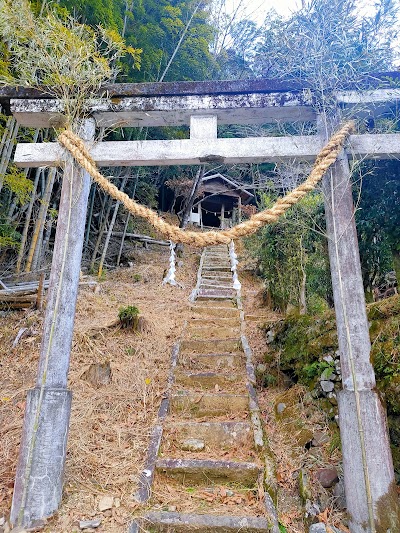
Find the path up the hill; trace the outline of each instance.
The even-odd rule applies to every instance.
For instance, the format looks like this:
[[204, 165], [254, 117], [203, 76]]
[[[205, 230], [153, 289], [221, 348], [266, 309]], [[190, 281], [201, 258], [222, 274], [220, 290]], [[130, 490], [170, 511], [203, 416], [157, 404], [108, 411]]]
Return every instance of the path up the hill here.
[[244, 334], [244, 317], [237, 282], [232, 273], [232, 259], [226, 246], [206, 247], [201, 258], [197, 284], [192, 294], [193, 301], [191, 318], [187, 324], [182, 337], [173, 350], [169, 392], [161, 404], [158, 421], [154, 430], [136, 498], [139, 502], [148, 504], [148, 511], [136, 518], [131, 527], [131, 533], [142, 531], [153, 532], [189, 532], [219, 533], [232, 532], [251, 533], [264, 532], [279, 533], [278, 520], [271, 495], [274, 491], [274, 474], [265, 444], [254, 385], [255, 379], [250, 347]]

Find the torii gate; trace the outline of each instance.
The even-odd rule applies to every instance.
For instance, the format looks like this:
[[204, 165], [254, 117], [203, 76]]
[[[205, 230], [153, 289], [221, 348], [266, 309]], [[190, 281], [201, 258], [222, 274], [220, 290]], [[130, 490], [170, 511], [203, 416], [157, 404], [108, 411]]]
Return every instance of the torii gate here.
[[[88, 103], [89, 117], [81, 121], [81, 135], [91, 148], [91, 154], [98, 166], [190, 165], [214, 161], [228, 164], [290, 160], [313, 161], [331, 132], [324, 115], [317, 116], [314, 95], [306, 87], [269, 80], [250, 81], [135, 84], [118, 84], [107, 87], [110, 99], [101, 99]], [[351, 135], [347, 147], [323, 181], [330, 259], [343, 381], [343, 388], [338, 397], [346, 495], [352, 533], [400, 531], [400, 516], [385, 415], [375, 389], [375, 376], [370, 360], [370, 344], [353, 207], [348, 157], [386, 159], [400, 157], [400, 134]], [[11, 517], [13, 524], [29, 526], [36, 520], [54, 513], [60, 504], [72, 394], [66, 389], [90, 178], [57, 143], [33, 144], [17, 145], [14, 163], [23, 167], [56, 166], [63, 162], [65, 178], [63, 182], [44, 328], [36, 387], [28, 393], [22, 440], [16, 478]], [[33, 127], [56, 127], [63, 123], [61, 103], [29, 89], [2, 89], [0, 93], [0, 102], [7, 106], [21, 125]], [[335, 94], [338, 115], [341, 109], [349, 116], [375, 116], [400, 98], [400, 89], [382, 88], [385, 78], [399, 79], [399, 72], [369, 77], [369, 90], [361, 92], [349, 90]], [[258, 124], [296, 121], [316, 122], [318, 134], [308, 136], [241, 138], [217, 138], [218, 124]], [[95, 127], [142, 127], [179, 125], [190, 124], [190, 139], [183, 140], [122, 141], [94, 143]]]

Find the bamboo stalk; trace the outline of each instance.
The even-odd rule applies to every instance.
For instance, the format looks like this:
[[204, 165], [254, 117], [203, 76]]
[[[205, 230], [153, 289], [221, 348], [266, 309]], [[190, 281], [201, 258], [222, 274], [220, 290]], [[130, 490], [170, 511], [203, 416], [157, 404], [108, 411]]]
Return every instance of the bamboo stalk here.
[[42, 237], [44, 222], [48, 209], [50, 198], [54, 183], [56, 172], [54, 168], [49, 171], [45, 190], [39, 211], [38, 219], [36, 225], [34, 233], [32, 239], [25, 268], [25, 272], [29, 272], [32, 270], [33, 262], [34, 262], [36, 266], [37, 260], [37, 254], [38, 244]]

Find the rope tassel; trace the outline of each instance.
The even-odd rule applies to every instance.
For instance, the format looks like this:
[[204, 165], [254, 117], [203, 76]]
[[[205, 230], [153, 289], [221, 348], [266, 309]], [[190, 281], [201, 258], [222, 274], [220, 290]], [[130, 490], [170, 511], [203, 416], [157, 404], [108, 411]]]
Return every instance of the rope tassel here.
[[175, 278], [176, 267], [175, 264], [176, 257], [175, 250], [175, 245], [171, 240], [170, 243], [170, 262], [169, 260], [170, 267], [167, 274], [163, 280], [162, 284], [164, 285], [168, 283], [169, 284], [174, 286], [178, 285]]
[[314, 189], [330, 166], [335, 162], [344, 145], [347, 138], [355, 128], [355, 122], [351, 121], [344, 124], [340, 130], [333, 135], [318, 155], [316, 159], [312, 170], [306, 181], [282, 198], [277, 201], [273, 207], [255, 214], [248, 220], [229, 229], [220, 231], [211, 231], [200, 233], [184, 230], [168, 223], [160, 217], [152, 210], [135, 202], [128, 195], [121, 191], [100, 173], [85, 144], [80, 137], [70, 130], [66, 130], [59, 135], [58, 140], [72, 155], [77, 162], [88, 172], [96, 183], [107, 193], [115, 199], [121, 202], [129, 212], [136, 216], [146, 219], [157, 231], [176, 243], [182, 243], [200, 247], [222, 244], [229, 244], [231, 240], [254, 233], [260, 228], [268, 224], [275, 222], [293, 205]]

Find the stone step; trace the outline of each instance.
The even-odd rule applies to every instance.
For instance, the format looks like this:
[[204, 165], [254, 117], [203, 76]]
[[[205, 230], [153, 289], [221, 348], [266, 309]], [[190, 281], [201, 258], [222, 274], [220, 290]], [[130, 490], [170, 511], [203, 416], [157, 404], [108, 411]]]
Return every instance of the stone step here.
[[204, 441], [205, 446], [218, 447], [222, 450], [226, 450], [227, 448], [248, 446], [250, 441], [250, 447], [254, 449], [253, 430], [251, 423], [246, 421], [241, 422], [233, 421], [209, 422], [176, 422], [165, 425], [164, 434], [167, 440], [171, 434], [177, 441], [181, 442], [188, 439], [200, 439]]
[[236, 483], [246, 487], [254, 487], [257, 483], [261, 470], [260, 466], [254, 463], [204, 459], [177, 459], [163, 458], [156, 461], [156, 470], [166, 476], [177, 480], [188, 485], [203, 485], [212, 483]]
[[189, 339], [209, 340], [214, 337], [222, 339], [229, 338], [240, 338], [240, 326], [233, 327], [230, 325], [208, 325], [198, 324], [194, 325], [190, 323], [187, 328], [185, 336]]
[[201, 354], [205, 354], [215, 352], [235, 353], [242, 350], [242, 345], [240, 337], [226, 338], [215, 338], [211, 340], [189, 339], [182, 340], [180, 346], [180, 351], [182, 354], [186, 352]]
[[227, 299], [223, 300], [215, 300], [217, 301], [210, 300], [198, 302], [193, 304], [192, 307], [205, 307], [209, 308], [214, 307], [220, 307], [235, 308], [237, 311], [237, 304], [235, 300], [235, 299]]
[[234, 414], [239, 417], [244, 415], [249, 409], [249, 399], [246, 394], [242, 394], [190, 392], [184, 392], [180, 394], [172, 394], [170, 398], [170, 413], [173, 414], [179, 413], [180, 416], [189, 417], [199, 417], [222, 416]]
[[227, 369], [233, 370], [236, 369], [244, 369], [246, 360], [244, 354], [245, 353], [211, 353], [207, 354], [179, 354], [178, 365], [183, 369], [201, 372], [204, 371], [213, 371], [215, 372]]
[[223, 289], [217, 288], [219, 289], [200, 289], [197, 294], [196, 299], [197, 301], [204, 300], [217, 300], [232, 299], [236, 298], [237, 293], [235, 289]]
[[174, 512], [160, 512], [150, 512], [141, 518], [135, 520], [130, 529], [129, 533], [137, 533], [145, 531], [151, 531], [155, 533], [170, 533], [174, 532], [179, 533], [194, 531], [198, 533], [266, 533], [274, 531], [267, 518], [247, 516], [229, 516], [206, 514], [186, 514]]
[[[231, 372], [224, 373], [222, 372], [196, 372], [177, 370], [175, 373], [175, 381], [176, 385], [207, 390], [215, 389], [216, 385], [221, 390], [231, 389], [234, 384], [236, 393], [238, 388], [242, 388], [244, 393], [246, 392], [245, 388], [245, 380], [243, 376], [239, 374]], [[239, 386], [241, 382], [243, 386]]]
[[202, 279], [232, 279], [232, 272], [209, 271], [208, 271], [202, 273]]
[[233, 283], [231, 282], [224, 283], [220, 281], [219, 281], [215, 283], [210, 283], [207, 281], [202, 280], [200, 284], [199, 289], [202, 290], [220, 290], [224, 291], [227, 290], [234, 291]]
[[214, 285], [223, 284], [231, 284], [232, 286], [232, 276], [228, 277], [230, 278], [212, 277], [210, 278], [206, 277], [202, 277], [201, 279], [201, 283], [206, 284]]
[[206, 317], [190, 318], [188, 323], [188, 327], [198, 328], [199, 327], [223, 327], [240, 328], [241, 323], [239, 314], [232, 317], [221, 317], [217, 316], [213, 317]]
[[204, 265], [203, 263], [202, 274], [202, 275], [211, 272], [231, 272], [231, 266], [224, 266]]
[[[204, 317], [210, 319], [215, 317], [228, 319], [232, 318], [236, 319], [240, 316], [240, 312], [237, 307], [234, 306], [233, 302], [227, 302], [230, 304], [226, 306], [226, 302], [206, 302], [202, 301], [200, 305], [192, 306], [192, 317]], [[220, 305], [215, 305], [218, 303]]]

